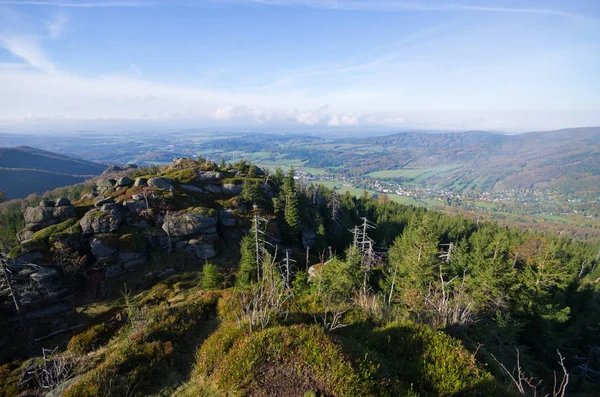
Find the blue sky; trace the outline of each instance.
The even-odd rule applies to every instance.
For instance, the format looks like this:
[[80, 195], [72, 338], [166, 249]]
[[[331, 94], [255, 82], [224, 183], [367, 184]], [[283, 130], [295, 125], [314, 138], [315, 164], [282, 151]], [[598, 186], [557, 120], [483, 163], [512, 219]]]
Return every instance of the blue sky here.
[[452, 1], [336, 0], [172, 0], [140, 1], [0, 0], [0, 126], [4, 131], [25, 126], [42, 131], [50, 125], [69, 127], [94, 126], [106, 121], [127, 123], [138, 122], [195, 127], [282, 127], [340, 129], [347, 127], [369, 130], [374, 128], [456, 130], [481, 129], [512, 132], [600, 125], [600, 0], [543, 1], [461, 0]]

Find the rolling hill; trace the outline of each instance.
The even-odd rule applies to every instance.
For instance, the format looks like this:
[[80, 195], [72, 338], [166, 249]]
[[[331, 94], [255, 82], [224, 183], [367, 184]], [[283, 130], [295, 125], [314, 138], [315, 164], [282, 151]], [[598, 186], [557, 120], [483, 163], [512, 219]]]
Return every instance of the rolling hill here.
[[106, 169], [105, 165], [66, 156], [25, 146], [10, 148], [0, 148], [0, 191], [6, 192], [6, 198], [11, 199], [23, 197], [33, 193], [41, 193], [59, 187], [81, 182], [93, 176], [101, 174]]

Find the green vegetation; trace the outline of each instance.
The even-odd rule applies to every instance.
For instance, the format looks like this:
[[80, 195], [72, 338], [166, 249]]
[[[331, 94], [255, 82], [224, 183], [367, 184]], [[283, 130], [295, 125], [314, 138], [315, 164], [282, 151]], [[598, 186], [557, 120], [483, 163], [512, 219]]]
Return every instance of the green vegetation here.
[[[179, 201], [180, 192], [151, 191], [149, 222], [165, 211], [185, 211], [217, 217], [225, 209], [236, 221], [225, 227], [219, 222], [215, 245], [222, 254], [208, 261], [188, 256], [186, 242], [161, 250], [156, 241], [165, 238], [160, 222], [145, 228], [123, 225], [115, 233], [99, 236], [106, 247], [144, 253], [151, 259], [140, 271], [122, 275], [101, 300], [81, 302], [73, 314], [86, 325], [75, 335], [60, 335], [58, 356], [75, 360], [74, 379], [64, 396], [108, 395], [247, 396], [265, 395], [336, 396], [509, 396], [516, 393], [502, 366], [514, 368], [518, 352], [523, 375], [541, 382], [537, 394], [550, 393], [555, 371], [561, 378], [562, 368], [557, 362], [556, 350], [569, 358], [565, 365], [570, 375], [569, 393], [600, 390], [597, 384], [577, 371], [579, 357], [593, 357], [597, 345], [600, 314], [594, 298], [599, 292], [598, 241], [585, 242], [532, 230], [528, 231], [398, 203], [384, 194], [375, 199], [367, 191], [357, 197], [319, 185], [299, 183], [292, 168], [286, 175], [281, 168], [263, 178], [251, 162], [238, 163], [243, 190], [237, 197], [203, 194]], [[53, 237], [77, 227], [76, 219], [38, 231], [27, 249], [50, 250]], [[16, 370], [31, 357], [26, 354], [0, 367], [0, 374], [7, 379], [3, 392], [36, 392], [17, 385]], [[215, 169], [216, 165], [203, 159], [185, 161], [183, 167], [159, 175], [171, 175], [176, 186], [201, 169]], [[598, 362], [591, 359], [586, 362], [593, 371], [600, 371]], [[124, 197], [138, 190], [114, 192]], [[93, 273], [85, 266], [80, 278]], [[131, 287], [119, 292], [123, 281]]]

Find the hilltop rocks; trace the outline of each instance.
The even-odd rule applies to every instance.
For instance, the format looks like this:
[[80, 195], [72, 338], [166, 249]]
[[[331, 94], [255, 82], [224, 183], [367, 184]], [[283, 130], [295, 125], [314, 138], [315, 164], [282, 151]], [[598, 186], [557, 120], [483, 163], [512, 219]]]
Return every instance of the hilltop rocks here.
[[101, 179], [96, 182], [97, 190], [99, 194], [116, 191], [115, 190], [115, 186], [116, 182], [115, 180], [111, 178], [112, 179]]
[[138, 235], [130, 234], [122, 235], [107, 233], [105, 234], [96, 234], [90, 240], [90, 245], [91, 251], [97, 263], [104, 265], [104, 273], [107, 278], [115, 277], [129, 271], [133, 271], [146, 263], [147, 259], [146, 250], [146, 244], [144, 238]]
[[126, 176], [119, 178], [116, 182], [116, 186], [119, 187], [129, 187], [134, 185], [134, 181], [130, 178]]
[[172, 182], [170, 179], [166, 178], [161, 178], [156, 177], [148, 179], [147, 184], [148, 186], [161, 189], [168, 190], [172, 189], [174, 187]]
[[[19, 294], [22, 307], [28, 319], [35, 319], [44, 317], [64, 311], [69, 310], [70, 306], [66, 302], [65, 298], [72, 294], [73, 290], [67, 287], [63, 276], [57, 269], [52, 267], [35, 265], [30, 263], [11, 263], [7, 265], [13, 276], [13, 286]], [[6, 303], [0, 304], [0, 309], [14, 313], [14, 306], [10, 300], [6, 300]], [[3, 292], [1, 296], [9, 292]]]
[[213, 234], [217, 232], [215, 226], [217, 222], [217, 218], [215, 217], [201, 215], [189, 212], [185, 213], [178, 213], [170, 214], [165, 220], [161, 228], [171, 237], [179, 237], [202, 233], [207, 234]]
[[193, 239], [188, 241], [188, 245], [187, 246], [186, 251], [194, 255], [199, 259], [203, 259], [204, 260], [212, 258], [216, 256], [216, 251], [214, 245], [205, 241]]
[[127, 164], [127, 165], [123, 167], [115, 165], [109, 166], [102, 174], [102, 175], [106, 175], [115, 172], [125, 171], [127, 170], [136, 169], [139, 167], [135, 164]]
[[31, 240], [33, 236], [34, 232], [45, 228], [52, 225], [57, 224], [76, 217], [76, 212], [74, 207], [68, 199], [64, 198], [59, 198], [56, 203], [49, 200], [42, 200], [39, 207], [29, 207], [25, 210], [24, 217], [26, 225], [24, 229], [18, 233], [17, 237], [20, 243], [23, 243]]
[[221, 172], [215, 171], [207, 171], [201, 173], [197, 176], [196, 180], [200, 181], [219, 180], [223, 179], [225, 175]]
[[71, 205], [71, 201], [68, 199], [63, 197], [58, 199], [55, 204], [56, 207], [64, 207], [69, 206]]
[[101, 238], [95, 237], [90, 241], [90, 246], [92, 254], [99, 262], [104, 258], [109, 257], [114, 254], [117, 250], [113, 248], [106, 246], [104, 241]]
[[224, 194], [231, 195], [237, 195], [241, 194], [242, 190], [242, 185], [240, 184], [226, 183], [222, 185], [222, 191]]
[[144, 178], [137, 178], [134, 183], [135, 188], [136, 187], [147, 186], [147, 183], [148, 179]]
[[87, 212], [81, 220], [80, 224], [84, 234], [111, 233], [118, 229], [123, 220], [123, 215], [115, 204], [105, 204], [99, 209], [93, 209]]
[[228, 227], [235, 226], [237, 222], [233, 214], [231, 209], [226, 209], [228, 210], [220, 210], [219, 213], [219, 222], [221, 226]]
[[59, 223], [76, 216], [75, 208], [71, 205], [58, 207], [30, 207], [26, 209], [24, 216], [25, 221], [30, 230], [39, 230], [53, 224]]
[[39, 204], [40, 207], [51, 207], [55, 206], [55, 205], [54, 201], [47, 199], [42, 199]]
[[97, 207], [101, 207], [106, 204], [114, 203], [114, 198], [110, 197], [103, 196], [99, 196], [95, 199], [94, 204]]
[[222, 187], [219, 185], [211, 184], [207, 184], [203, 186], [205, 190], [211, 193], [222, 193]]

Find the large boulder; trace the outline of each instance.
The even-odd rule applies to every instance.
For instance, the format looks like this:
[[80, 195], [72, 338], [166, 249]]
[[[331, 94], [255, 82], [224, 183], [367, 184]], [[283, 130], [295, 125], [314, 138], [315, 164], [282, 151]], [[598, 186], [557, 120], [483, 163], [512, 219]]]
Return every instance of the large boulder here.
[[210, 243], [200, 240], [189, 240], [187, 251], [195, 255], [199, 259], [204, 259], [202, 260], [210, 259], [216, 256], [216, 251], [214, 245]]
[[231, 209], [226, 209], [228, 210], [220, 210], [219, 213], [219, 222], [221, 226], [228, 227], [235, 226], [237, 222], [233, 214]]
[[104, 204], [101, 209], [93, 209], [87, 212], [81, 220], [80, 224], [84, 234], [88, 234], [111, 233], [118, 229], [123, 220], [123, 216], [121, 212], [115, 204]]
[[242, 190], [242, 185], [240, 184], [226, 183], [222, 185], [222, 191], [224, 194], [231, 195], [237, 195], [241, 194]]
[[171, 180], [167, 178], [162, 178], [154, 177], [156, 178], [152, 178], [148, 179], [147, 184], [148, 186], [152, 187], [167, 190], [171, 190], [169, 189], [173, 188], [173, 184]]
[[[12, 287], [18, 292], [22, 309], [25, 311], [28, 319], [47, 317], [57, 313], [56, 306], [69, 307], [67, 298], [75, 291], [66, 286], [65, 280], [63, 274], [55, 268], [46, 266], [42, 266], [20, 261], [16, 262], [10, 261], [7, 266], [12, 276]], [[16, 314], [12, 300], [5, 299], [0, 299], [0, 310], [6, 313]], [[4, 291], [0, 295], [3, 298], [5, 298]]]
[[51, 200], [47, 199], [42, 199], [39, 204], [40, 207], [50, 207], [55, 206], [55, 202]]
[[[24, 217], [26, 225], [25, 230], [32, 232], [42, 229], [55, 224], [60, 223], [72, 218], [76, 218], [76, 212], [73, 205], [69, 204], [64, 206], [56, 207], [41, 206], [35, 207], [29, 207], [25, 210]], [[23, 233], [23, 237], [30, 236], [30, 233]]]
[[224, 174], [220, 172], [216, 171], [205, 171], [207, 172], [200, 173], [196, 179], [199, 181], [218, 180], [220, 180], [224, 178]]
[[108, 247], [102, 239], [94, 236], [90, 242], [91, 251], [94, 256], [98, 259], [109, 257], [113, 255], [117, 250], [111, 247]]
[[134, 185], [134, 181], [130, 178], [126, 176], [123, 176], [116, 181], [116, 186], [119, 187], [129, 187]]
[[106, 204], [114, 203], [114, 198], [109, 196], [99, 196], [95, 199], [94, 204], [97, 207], [101, 207]]
[[55, 206], [58, 207], [68, 206], [71, 205], [71, 201], [68, 199], [63, 197], [61, 198], [60, 198], [56, 201]]
[[147, 181], [149, 181], [145, 178], [137, 178], [134, 183], [134, 186], [138, 187], [147, 186]]
[[170, 236], [175, 237], [186, 236], [195, 234], [199, 234], [215, 226], [217, 222], [217, 218], [215, 217], [201, 215], [188, 212], [186, 213], [173, 213], [166, 217], [162, 227], [165, 232]]
[[211, 193], [222, 193], [222, 189], [220, 185], [211, 184], [207, 184], [203, 186], [205, 190]]
[[116, 182], [114, 179], [110, 178], [111, 179], [101, 179], [96, 182], [96, 186], [99, 188], [110, 188], [114, 186]]

